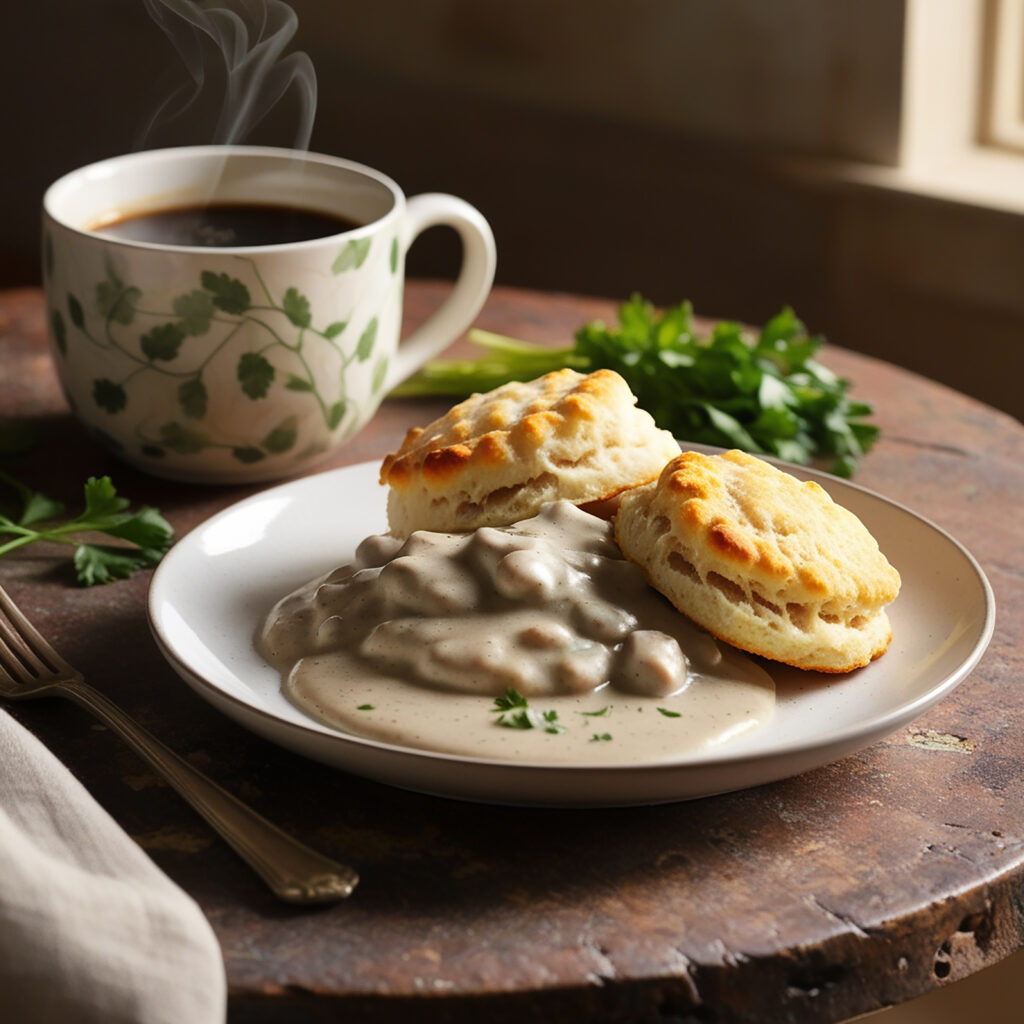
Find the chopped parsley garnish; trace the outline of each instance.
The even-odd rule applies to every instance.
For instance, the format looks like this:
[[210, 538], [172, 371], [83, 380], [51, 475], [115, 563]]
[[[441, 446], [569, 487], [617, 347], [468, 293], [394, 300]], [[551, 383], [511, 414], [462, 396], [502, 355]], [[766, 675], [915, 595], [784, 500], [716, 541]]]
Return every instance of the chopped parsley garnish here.
[[542, 712], [542, 718], [545, 724], [544, 727], [546, 732], [551, 733], [562, 733], [566, 731], [566, 727], [557, 721], [558, 716], [556, 711], [552, 710]]
[[674, 718], [682, 717], [680, 712], [672, 711], [662, 707], [657, 707], [658, 712], [667, 717]]
[[356, 710], [375, 710], [375, 705], [367, 703], [358, 706]]
[[558, 714], [555, 710], [540, 711], [531, 707], [527, 699], [513, 688], [508, 687], [503, 696], [495, 698], [491, 712], [498, 715], [497, 724], [508, 728], [527, 729], [539, 728], [548, 733], [556, 734], [566, 732], [566, 727], [558, 722]]
[[610, 706], [605, 706], [598, 710], [592, 711], [581, 711], [579, 714], [590, 717], [603, 717], [608, 715], [610, 711]]
[[612, 738], [611, 734], [607, 732], [600, 734], [596, 733], [592, 735], [591, 742], [600, 741], [610, 741]]
[[513, 688], [509, 686], [503, 696], [495, 698], [492, 713], [504, 713], [511, 712], [517, 709], [525, 709], [530, 706], [526, 698]]

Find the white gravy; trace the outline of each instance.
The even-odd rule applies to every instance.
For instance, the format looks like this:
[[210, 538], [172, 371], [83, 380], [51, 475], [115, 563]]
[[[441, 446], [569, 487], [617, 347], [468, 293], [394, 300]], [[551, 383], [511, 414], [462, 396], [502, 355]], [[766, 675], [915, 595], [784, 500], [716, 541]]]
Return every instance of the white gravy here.
[[[561, 501], [547, 505], [537, 517], [506, 528], [482, 528], [467, 534], [414, 533], [404, 542], [386, 535], [369, 537], [357, 549], [355, 561], [305, 585], [276, 604], [259, 634], [260, 650], [282, 674], [284, 694], [309, 715], [337, 729], [389, 743], [468, 756], [564, 763], [622, 764], [656, 761], [713, 747], [766, 724], [775, 706], [772, 678], [749, 657], [715, 641], [648, 586], [640, 569], [622, 557], [608, 523]], [[512, 690], [528, 702], [529, 711], [514, 706], [502, 714], [495, 702]]]

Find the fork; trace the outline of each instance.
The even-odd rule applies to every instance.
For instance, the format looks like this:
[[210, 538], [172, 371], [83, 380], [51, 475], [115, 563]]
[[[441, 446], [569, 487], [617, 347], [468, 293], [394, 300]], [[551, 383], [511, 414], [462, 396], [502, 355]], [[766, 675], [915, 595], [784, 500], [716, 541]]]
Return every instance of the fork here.
[[349, 897], [359, 880], [356, 871], [317, 853], [291, 837], [193, 767], [129, 717], [122, 709], [85, 682], [83, 676], [57, 653], [0, 587], [0, 698], [13, 700], [62, 695], [92, 713], [153, 767], [240, 855], [281, 899], [293, 903], [326, 903]]

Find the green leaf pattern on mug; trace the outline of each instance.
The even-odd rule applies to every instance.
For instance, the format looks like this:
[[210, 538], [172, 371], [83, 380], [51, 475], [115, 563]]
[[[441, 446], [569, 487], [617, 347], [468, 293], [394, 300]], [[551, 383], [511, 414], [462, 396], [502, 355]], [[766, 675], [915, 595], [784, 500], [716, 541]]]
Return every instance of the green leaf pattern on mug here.
[[297, 422], [296, 417], [290, 416], [280, 423], [263, 438], [262, 447], [267, 451], [273, 454], [282, 454], [290, 450], [295, 445], [297, 438]]
[[368, 257], [371, 246], [371, 238], [349, 239], [336, 258], [331, 268], [334, 274], [339, 274], [349, 270], [360, 268]]
[[265, 453], [257, 447], [253, 446], [240, 446], [232, 448], [232, 455], [239, 461], [246, 463], [252, 463], [260, 461], [265, 457]]
[[344, 400], [340, 400], [333, 404], [329, 410], [327, 419], [328, 425], [331, 429], [335, 429], [341, 422], [347, 410], [347, 402]]
[[244, 353], [239, 360], [237, 368], [237, 376], [244, 392], [252, 399], [257, 399], [265, 397], [275, 376], [275, 370], [272, 364], [263, 356], [257, 353]]
[[150, 360], [172, 361], [177, 357], [182, 343], [185, 339], [187, 333], [180, 324], [172, 322], [154, 326], [151, 330], [141, 336], [140, 341], [140, 346], [144, 355]]
[[[359, 404], [348, 395], [345, 375], [353, 363], [365, 364], [375, 352], [379, 321], [373, 315], [354, 342], [346, 339], [350, 320], [333, 320], [318, 329], [311, 301], [297, 286], [289, 286], [276, 298], [268, 288], [253, 259], [237, 257], [249, 270], [236, 275], [210, 270], [201, 271], [196, 287], [175, 296], [163, 310], [147, 302], [142, 289], [124, 280], [112, 263], [105, 265], [105, 277], [93, 288], [93, 304], [89, 312], [75, 294], [67, 292], [65, 313], [51, 308], [50, 325], [56, 348], [63, 357], [68, 353], [69, 323], [93, 345], [115, 353], [124, 362], [124, 372], [94, 380], [91, 395], [97, 407], [113, 417], [132, 407], [135, 383], [153, 374], [178, 379], [174, 387], [180, 419], [170, 419], [154, 431], [137, 428], [142, 455], [162, 459], [169, 452], [186, 455], [217, 447], [228, 450], [233, 458], [246, 463], [292, 451], [298, 443], [301, 423], [292, 415], [256, 439], [222, 440], [199, 426], [209, 418], [214, 400], [206, 372], [215, 360], [222, 365], [232, 339], [242, 327], [256, 327], [256, 339], [249, 351], [235, 352], [232, 378], [247, 400], [260, 403], [277, 387], [311, 396], [327, 429], [353, 431], [360, 425]], [[333, 396], [324, 393], [329, 383], [315, 377], [306, 353], [312, 345], [329, 345], [337, 355], [340, 371]], [[349, 240], [330, 266], [334, 275], [360, 268], [371, 250], [371, 238]], [[381, 390], [387, 373], [387, 358], [380, 355], [372, 368], [371, 385], [373, 395]], [[399, 252], [396, 238], [389, 253], [392, 273], [397, 269]], [[142, 408], [148, 398], [137, 396]]]
[[69, 316], [74, 326], [80, 329], [84, 328], [85, 321], [84, 312], [81, 303], [73, 294], [68, 293], [67, 300]]
[[204, 432], [185, 427], [176, 422], [170, 422], [161, 426], [159, 432], [160, 444], [165, 448], [180, 454], [196, 454], [209, 444], [209, 438]]
[[108, 412], [113, 413], [120, 412], [125, 406], [127, 402], [127, 395], [122, 385], [103, 377], [94, 381], [93, 390], [93, 397], [97, 405]]
[[212, 293], [212, 302], [215, 307], [229, 314], [240, 315], [248, 311], [251, 305], [251, 296], [247, 287], [243, 282], [224, 273], [219, 274], [209, 271], [203, 271], [200, 278], [203, 289]]
[[372, 353], [376, 337], [378, 322], [376, 317], [373, 317], [360, 337], [356, 351], [356, 356], [360, 362], [364, 362], [369, 358]]
[[183, 414], [190, 418], [200, 420], [205, 417], [208, 406], [208, 392], [201, 377], [197, 377], [184, 381], [178, 388], [178, 400]]
[[195, 290], [187, 294], [176, 297], [172, 304], [173, 311], [177, 315], [181, 329], [189, 336], [200, 336], [206, 334], [210, 329], [215, 310], [212, 296], [206, 290]]
[[55, 343], [61, 354], [66, 354], [67, 350], [67, 329], [62, 314], [57, 308], [51, 309], [51, 329]]
[[[126, 285], [121, 279], [112, 264], [107, 263], [107, 279], [96, 285], [96, 302], [99, 313], [105, 320], [123, 325], [129, 325], [133, 322], [136, 304], [141, 297], [141, 291], [136, 287]], [[72, 319], [76, 326], [81, 326], [76, 319], [76, 313], [82, 317], [81, 306], [73, 296], [69, 296], [69, 309], [73, 301], [78, 308], [71, 311]]]
[[303, 328], [309, 327], [312, 321], [312, 317], [309, 300], [295, 288], [291, 287], [287, 289], [283, 298], [282, 307], [289, 321], [295, 326]]

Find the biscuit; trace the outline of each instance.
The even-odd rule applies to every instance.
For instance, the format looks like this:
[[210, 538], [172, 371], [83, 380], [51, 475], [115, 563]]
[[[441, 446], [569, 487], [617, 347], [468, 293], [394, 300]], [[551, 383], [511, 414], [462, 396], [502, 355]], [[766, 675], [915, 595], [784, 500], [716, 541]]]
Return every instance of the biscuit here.
[[561, 369], [529, 382], [510, 382], [486, 393], [472, 395], [429, 426], [410, 430], [399, 450], [383, 459], [379, 480], [390, 488], [387, 505], [389, 527], [397, 537], [416, 531], [459, 532], [486, 526], [501, 526], [534, 516], [545, 502], [562, 499], [578, 504], [609, 499], [622, 491], [655, 479], [667, 461], [680, 453], [671, 432], [658, 429], [648, 412], [636, 408], [636, 399], [621, 375], [604, 369], [585, 375], [571, 369]]
[[834, 502], [818, 483], [800, 481], [763, 460], [736, 450], [713, 456], [687, 451], [666, 464], [657, 481], [623, 495], [615, 521], [616, 539], [627, 558], [641, 565], [650, 583], [678, 609], [719, 638], [745, 651], [804, 669], [839, 674], [860, 667], [884, 653], [892, 637], [886, 607], [898, 594], [901, 579], [861, 520]]

